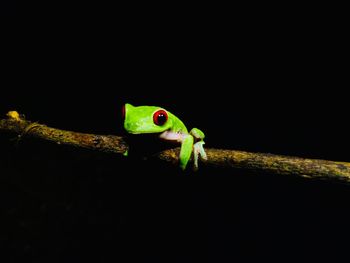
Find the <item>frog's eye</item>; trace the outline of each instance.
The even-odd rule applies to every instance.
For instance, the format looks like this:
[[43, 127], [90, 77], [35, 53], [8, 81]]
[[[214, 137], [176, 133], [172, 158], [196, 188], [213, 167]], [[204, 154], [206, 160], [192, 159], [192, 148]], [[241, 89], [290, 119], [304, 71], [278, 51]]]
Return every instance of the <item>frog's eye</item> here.
[[125, 118], [125, 114], [126, 108], [125, 110], [125, 105], [123, 105], [121, 110], [122, 112], [121, 111], [122, 115], [122, 119], [124, 120]]
[[166, 122], [168, 119], [168, 115], [166, 111], [164, 110], [160, 110], [156, 111], [153, 115], [153, 120], [156, 125], [161, 126], [166, 123]]

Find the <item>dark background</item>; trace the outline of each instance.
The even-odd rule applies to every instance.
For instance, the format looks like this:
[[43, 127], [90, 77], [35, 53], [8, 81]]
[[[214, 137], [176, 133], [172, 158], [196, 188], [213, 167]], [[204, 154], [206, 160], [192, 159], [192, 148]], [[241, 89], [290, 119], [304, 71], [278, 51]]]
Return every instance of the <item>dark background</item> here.
[[[100, 134], [123, 134], [120, 108], [126, 101], [135, 105], [160, 105], [180, 117], [189, 128], [198, 127], [206, 133], [206, 147], [234, 149], [257, 152], [265, 152], [349, 162], [348, 96], [345, 89], [349, 85], [343, 64], [345, 57], [342, 34], [319, 20], [305, 18], [302, 22], [294, 17], [284, 18], [285, 14], [273, 18], [249, 7], [243, 15], [238, 9], [229, 15], [205, 13], [193, 19], [194, 9], [186, 14], [186, 19], [170, 12], [159, 16], [145, 15], [141, 8], [128, 10], [125, 16], [115, 15], [89, 20], [66, 21], [39, 17], [37, 21], [7, 20], [7, 30], [2, 33], [4, 42], [1, 78], [1, 116], [11, 109], [24, 113], [27, 119], [62, 129]], [[144, 162], [139, 157], [128, 158], [68, 147], [25, 137], [17, 143], [16, 135], [1, 132], [0, 141], [0, 200], [1, 214], [0, 241], [1, 255], [7, 262], [22, 260], [37, 262], [78, 262], [88, 259], [104, 262], [126, 261], [151, 262], [193, 262], [198, 261], [219, 262], [275, 260], [326, 259], [334, 261], [347, 256], [349, 229], [348, 201], [350, 196], [349, 185], [337, 182], [317, 181], [241, 170], [201, 167], [199, 173], [183, 172], [158, 162]]]
[[0, 4], [0, 15], [3, 16], [15, 16], [16, 14], [16, 0], [2, 0]]

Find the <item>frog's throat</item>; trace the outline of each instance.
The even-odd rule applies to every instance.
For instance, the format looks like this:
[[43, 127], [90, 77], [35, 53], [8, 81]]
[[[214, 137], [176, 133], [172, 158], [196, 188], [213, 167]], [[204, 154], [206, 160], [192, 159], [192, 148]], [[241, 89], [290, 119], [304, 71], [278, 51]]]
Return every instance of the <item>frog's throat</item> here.
[[162, 139], [170, 141], [174, 141], [181, 142], [188, 136], [192, 136], [186, 133], [180, 132], [175, 132], [168, 130], [163, 132], [162, 132], [159, 137]]

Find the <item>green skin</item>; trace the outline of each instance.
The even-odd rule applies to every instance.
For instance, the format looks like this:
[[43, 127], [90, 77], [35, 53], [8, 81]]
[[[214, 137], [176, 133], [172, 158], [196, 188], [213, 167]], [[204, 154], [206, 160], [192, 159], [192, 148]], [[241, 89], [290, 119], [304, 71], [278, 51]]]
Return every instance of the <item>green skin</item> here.
[[[198, 156], [206, 160], [207, 157], [203, 147], [204, 143], [203, 139], [205, 136], [201, 130], [194, 128], [189, 132], [181, 120], [168, 111], [160, 107], [154, 106], [140, 106], [136, 107], [130, 104], [125, 104], [124, 127], [127, 132], [133, 134], [158, 133], [160, 138], [166, 140], [181, 143], [181, 148], [179, 157], [179, 161], [181, 169], [185, 169], [193, 151], [194, 155], [194, 168], [198, 169]], [[166, 111], [168, 117], [166, 121], [161, 125], [154, 123], [154, 114], [160, 110]]]

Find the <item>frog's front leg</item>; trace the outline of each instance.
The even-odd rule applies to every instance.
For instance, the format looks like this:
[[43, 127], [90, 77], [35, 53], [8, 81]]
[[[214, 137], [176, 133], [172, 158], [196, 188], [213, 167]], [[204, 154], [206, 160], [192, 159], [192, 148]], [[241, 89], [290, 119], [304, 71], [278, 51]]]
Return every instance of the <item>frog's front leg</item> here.
[[182, 170], [186, 170], [185, 169], [189, 160], [191, 156], [193, 145], [194, 139], [192, 135], [188, 134], [184, 136], [182, 141], [181, 144], [180, 154], [179, 156], [180, 166]]
[[[203, 132], [196, 128], [193, 128], [189, 134], [167, 131], [163, 132], [159, 137], [166, 140], [181, 142], [181, 148], [179, 157], [179, 161], [181, 169], [185, 170], [185, 169], [193, 151], [194, 155], [194, 168], [198, 170], [198, 155], [200, 155], [202, 159], [207, 159], [207, 157], [203, 147], [204, 143], [203, 139], [205, 137]], [[195, 139], [198, 141], [194, 144]]]
[[160, 134], [160, 138], [166, 140], [171, 141], [175, 141], [181, 143], [181, 146], [179, 158], [179, 163], [182, 170], [186, 170], [185, 169], [189, 160], [190, 159], [193, 148], [194, 137], [190, 134], [178, 132], [166, 131]]
[[205, 143], [203, 140], [205, 137], [204, 133], [200, 130], [196, 128], [193, 128], [190, 132], [191, 135], [198, 140], [194, 145], [193, 147], [194, 157], [194, 165], [195, 169], [198, 169], [198, 157], [199, 155], [202, 159], [207, 160], [207, 156], [203, 146]]

